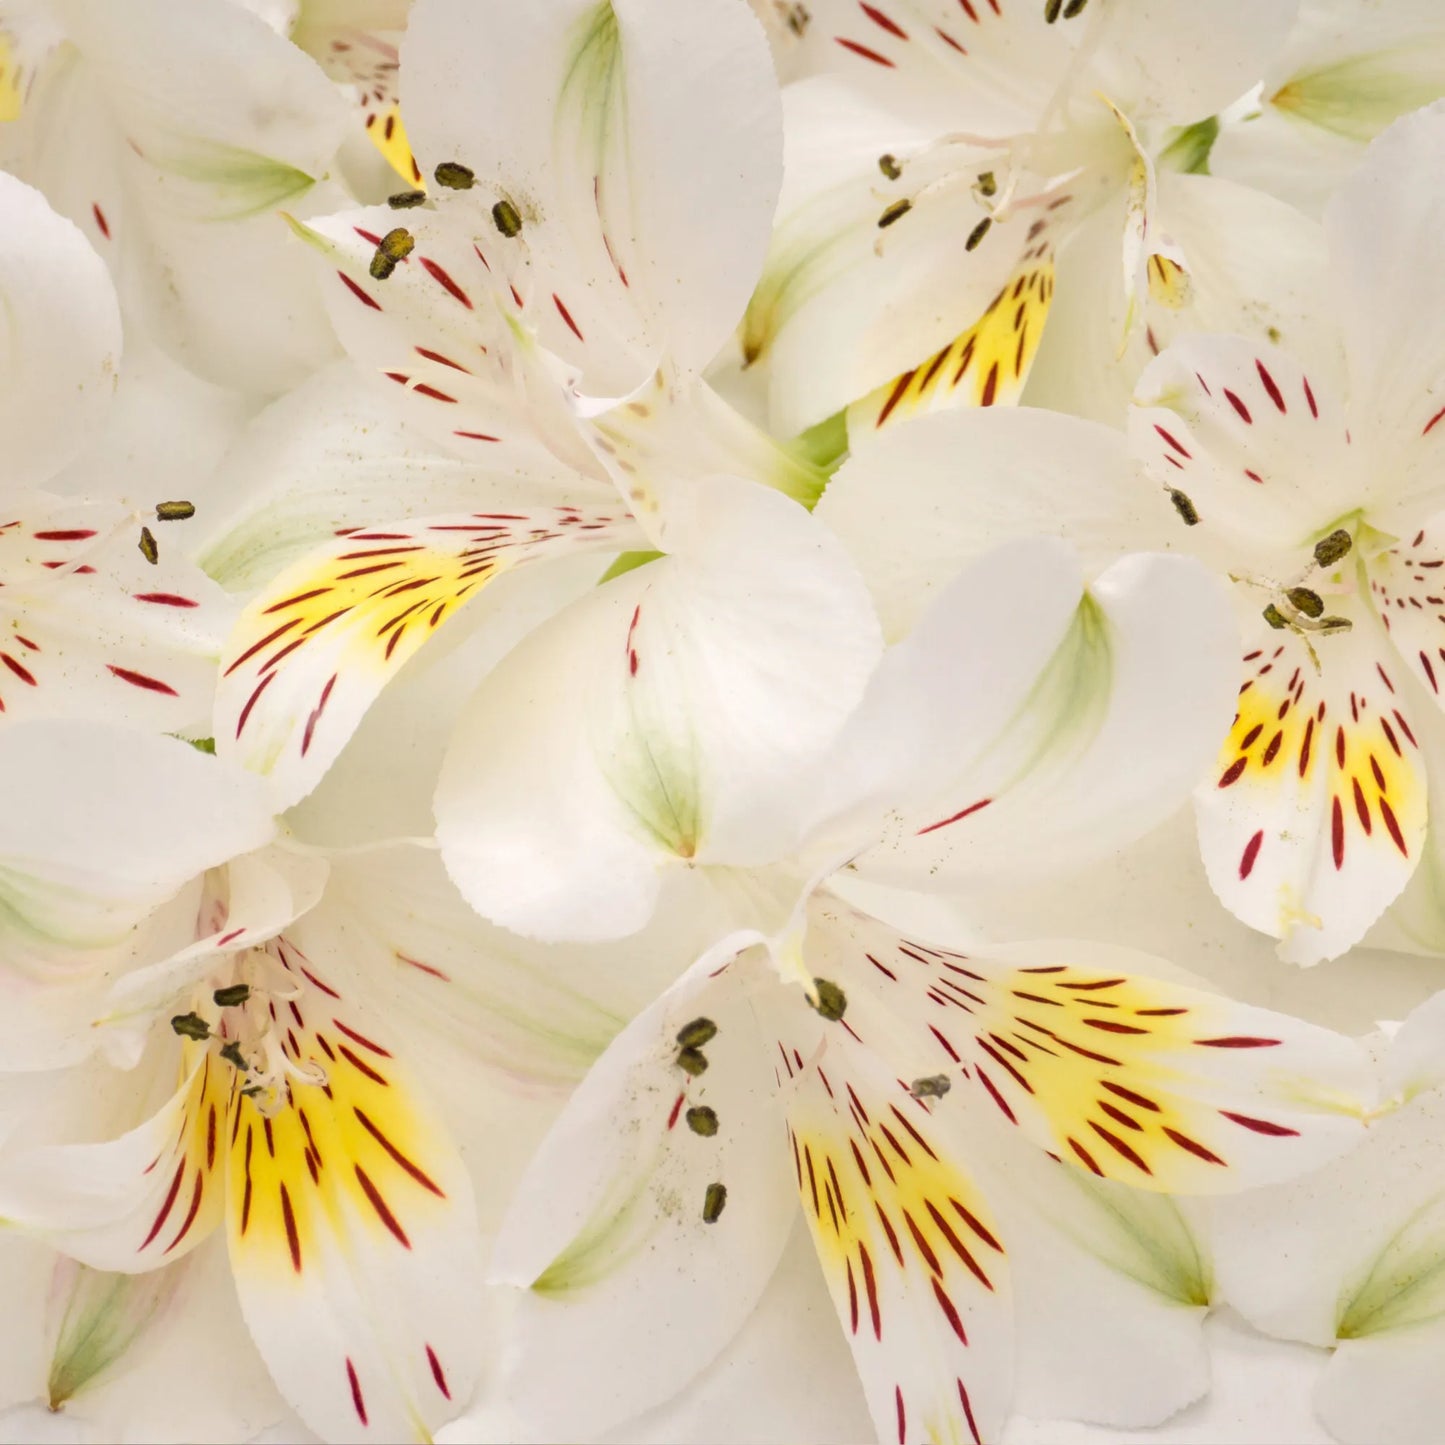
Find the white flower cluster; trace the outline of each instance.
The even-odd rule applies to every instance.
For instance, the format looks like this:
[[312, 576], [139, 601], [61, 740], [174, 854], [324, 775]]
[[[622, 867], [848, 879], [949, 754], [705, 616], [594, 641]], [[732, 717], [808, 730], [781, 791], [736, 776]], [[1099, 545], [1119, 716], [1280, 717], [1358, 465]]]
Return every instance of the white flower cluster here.
[[1434, 1442], [1445, 1394], [1445, 902], [1445, 458], [1445, 6], [1427, 0], [0, 0], [0, 1440], [999, 1441], [1023, 1419], [1156, 1426], [1208, 1392], [1208, 1312], [1320, 1349], [1317, 1419], [1340, 1442]]

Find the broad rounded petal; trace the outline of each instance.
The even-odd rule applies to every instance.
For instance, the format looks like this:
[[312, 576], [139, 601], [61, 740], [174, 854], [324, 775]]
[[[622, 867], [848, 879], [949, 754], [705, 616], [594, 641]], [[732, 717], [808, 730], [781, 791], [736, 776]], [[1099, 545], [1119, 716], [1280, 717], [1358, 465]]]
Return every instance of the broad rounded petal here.
[[877, 625], [862, 584], [837, 541], [797, 505], [762, 487], [715, 479], [677, 493], [663, 527], [670, 555], [615, 579], [539, 629], [489, 676], [459, 727], [440, 779], [435, 809], [444, 860], [462, 892], [484, 916], [523, 932], [554, 938], [620, 937], [647, 922], [661, 884], [661, 870], [680, 861], [745, 866], [772, 860], [795, 846], [804, 823], [799, 799], [811, 792], [811, 773], [858, 701], [878, 654]]
[[1334, 1437], [1346, 1442], [1415, 1442], [1430, 1439], [1440, 1401], [1436, 1361], [1445, 1324], [1445, 1301], [1440, 1282], [1445, 1276], [1445, 1222], [1440, 1209], [1442, 1095], [1435, 1089], [1375, 1125], [1363, 1145], [1347, 1159], [1294, 1183], [1234, 1199], [1218, 1209], [1215, 1222], [1216, 1260], [1225, 1299], [1266, 1332], [1335, 1348], [1316, 1396], [1316, 1409]]
[[[119, 941], [135, 923], [203, 870], [265, 844], [275, 827], [254, 780], [181, 741], [99, 723], [47, 721], [13, 725], [0, 734], [0, 790], [9, 802], [0, 819], [0, 857], [8, 922], [5, 930], [7, 961], [18, 966], [79, 949], [97, 948]], [[44, 987], [38, 980], [26, 980], [24, 988]]]
[[220, 646], [234, 613], [225, 595], [184, 556], [183, 526], [158, 528], [157, 560], [151, 564], [137, 547], [141, 524], [135, 515], [107, 503], [70, 502], [35, 494], [11, 498], [0, 525], [0, 569], [4, 575], [4, 600], [0, 607], [9, 634], [0, 650], [0, 711], [6, 721], [51, 717], [101, 718], [172, 731], [190, 731], [206, 725]]
[[[1143, 554], [1123, 558], [1098, 578], [1081, 599], [1051, 657], [1036, 660], [1025, 674], [1032, 685], [988, 735], [986, 748], [928, 775], [921, 768], [912, 800], [895, 815], [882, 842], [859, 860], [860, 871], [914, 886], [940, 887], [985, 876], [1017, 878], [1097, 857], [1149, 831], [1182, 803], [1214, 755], [1228, 725], [1236, 675], [1236, 630], [1221, 582], [1191, 558]], [[978, 626], [975, 616], [957, 615], [952, 624], [959, 634]], [[1011, 618], [1021, 605], [1010, 600], [1004, 611]], [[1010, 592], [1023, 591], [1022, 578], [1013, 578]], [[934, 653], [933, 667], [943, 666], [944, 653]]]
[[1317, 215], [1337, 187], [1357, 168], [1365, 145], [1395, 120], [1445, 95], [1445, 26], [1432, 0], [1398, 0], [1383, 9], [1366, 0], [1308, 0], [1280, 55], [1263, 71], [1262, 107], [1223, 125], [1211, 157], [1211, 169], [1263, 187]]
[[[403, 52], [403, 100], [413, 143], [427, 165], [460, 160], [475, 169], [491, 200], [506, 197], [522, 212], [524, 240], [545, 291], [558, 353], [582, 367], [585, 389], [595, 395], [621, 395], [649, 375], [663, 351], [685, 368], [702, 368], [726, 341], [752, 289], [767, 241], [781, 170], [781, 111], [765, 36], [742, 0], [702, 0], [684, 7], [661, 0], [553, 0], [522, 8], [502, 1], [426, 0], [412, 10]], [[480, 24], [490, 38], [483, 56], [469, 42]]]
[[946, 1108], [961, 1095], [975, 1108], [996, 1112], [1033, 1144], [1094, 1176], [1164, 1193], [1227, 1193], [1303, 1173], [1357, 1144], [1374, 1090], [1367, 1057], [1357, 1043], [1323, 1028], [1150, 974], [1151, 967], [1167, 975], [1169, 966], [1133, 950], [1071, 942], [986, 946], [972, 955], [924, 943], [836, 904], [816, 915], [808, 962], [849, 994], [848, 1023], [902, 1080], [950, 1079]]
[[1025, 1144], [1001, 1117], [978, 1142], [979, 1155], [987, 1161], [986, 1189], [1007, 1230], [1018, 1343], [1015, 1411], [1032, 1418], [1088, 1420], [1117, 1427], [1155, 1425], [1206, 1393], [1210, 1384], [1210, 1362], [1202, 1330], [1213, 1290], [1212, 1266], [1205, 1232], [1192, 1226], [1181, 1204], [1167, 1195], [1133, 1188], [1057, 1163]]
[[1299, 566], [1309, 562], [1307, 547], [1360, 502], [1360, 469], [1345, 413], [1319, 377], [1283, 350], [1237, 336], [1201, 335], [1184, 338], [1153, 362], [1139, 378], [1128, 420], [1132, 451], [1157, 483], [1182, 491], [1211, 532], [1226, 536], [1236, 547], [1236, 557], [1277, 559], [1281, 549], [1299, 549]]
[[1306, 965], [1337, 956], [1356, 943], [1404, 888], [1424, 852], [1428, 782], [1417, 736], [1421, 719], [1415, 699], [1404, 694], [1399, 659], [1369, 611], [1355, 606], [1351, 631], [1319, 637], [1313, 649], [1305, 636], [1272, 628], [1251, 612], [1244, 620], [1244, 654], [1236, 716], [1211, 773], [1195, 793], [1201, 850], [1215, 893], [1239, 919], [1282, 940], [1281, 957]]
[[72, 459], [88, 441], [114, 391], [121, 349], [120, 315], [113, 287], [103, 263], [77, 228], [52, 210], [43, 196], [11, 175], [0, 173], [0, 202], [6, 217], [0, 262], [3, 272], [5, 370], [0, 422], [7, 440], [7, 485], [42, 483]]
[[1397, 527], [1416, 526], [1445, 503], [1439, 480], [1445, 433], [1445, 343], [1426, 319], [1445, 303], [1445, 283], [1438, 264], [1438, 238], [1445, 221], [1445, 200], [1418, 180], [1445, 143], [1445, 106], [1437, 105], [1396, 123], [1370, 147], [1363, 166], [1330, 204], [1325, 221], [1350, 370], [1352, 418], [1371, 448], [1370, 490], [1383, 506], [1386, 527], [1393, 510]]
[[307, 1423], [327, 1440], [423, 1439], [459, 1411], [478, 1383], [483, 1358], [480, 1259], [471, 1177], [435, 1108], [413, 1083], [386, 1022], [364, 1006], [348, 980], [317, 957], [280, 944], [276, 955], [310, 985], [287, 1005], [296, 1018], [292, 1057], [297, 1066], [322, 1070], [325, 1086], [294, 1081], [279, 1112], [265, 1118], [251, 1098], [233, 1090], [224, 1127], [227, 1238], [242, 1311], [277, 1385]]
[[243, 7], [215, 1], [144, 0], [121, 13], [97, 0], [64, 0], [57, 8], [70, 44], [42, 74], [24, 116], [19, 169], [90, 235], [117, 275], [123, 298], [183, 360], [213, 379], [261, 393], [275, 392], [328, 358], [333, 346], [301, 256], [272, 212], [279, 206], [305, 208], [348, 126], [347, 107], [315, 64]]
[[1168, 244], [1169, 255], [1151, 253], [1133, 327], [1126, 326], [1128, 302], [1122, 287], [1101, 282], [1117, 264], [1124, 197], [1108, 203], [1082, 221], [1057, 260], [1057, 292], [1024, 397], [1030, 404], [1073, 412], [1115, 426], [1123, 423], [1134, 384], [1154, 356], [1191, 331], [1241, 334], [1260, 344], [1275, 343], [1310, 361], [1312, 372], [1328, 383], [1337, 381], [1343, 362], [1326, 283], [1326, 251], [1322, 227], [1274, 197], [1213, 175], [1182, 174], [1160, 167], [1157, 177], [1158, 203], [1152, 224]]
[[1299, 6], [1299, 0], [1285, 0], [1262, 7], [1249, 0], [1219, 0], [1205, 9], [1180, 0], [1136, 0], [1128, 6], [1109, 12], [1101, 23], [1090, 78], [1138, 119], [1182, 125], [1213, 115], [1247, 92], [1285, 41]]
[[398, 520], [471, 510], [512, 511], [519, 500], [554, 506], [616, 503], [614, 488], [535, 456], [520, 486], [516, 470], [481, 459], [469, 461], [435, 449], [425, 433], [406, 423], [401, 412], [362, 390], [350, 362], [327, 368], [261, 412], [228, 454], [210, 490], [229, 504], [208, 509], [200, 565], [230, 591], [250, 591], [346, 530], [374, 525], [379, 518]]
[[821, 1049], [811, 1043], [819, 1031], [797, 1031], [811, 1045], [807, 1061], [786, 1032], [779, 1042], [789, 1084], [788, 1121], [799, 1193], [840, 1322], [848, 1336], [879, 1440], [996, 1439], [1011, 1402], [1013, 1345], [1008, 1263], [993, 1212], [968, 1173], [949, 1129], [929, 1116], [937, 1106], [912, 1097], [880, 1057], [855, 1044], [835, 1025]]
[[1139, 474], [1120, 432], [1077, 418], [1029, 408], [957, 412], [924, 419], [890, 431], [854, 451], [833, 478], [814, 512], [846, 543], [864, 575], [889, 640], [901, 639], [968, 560], [1006, 542], [1041, 534], [1062, 535], [1076, 548], [1089, 572], [1099, 571], [1126, 551], [1161, 548], [1180, 538], [1179, 520], [1167, 498]]
[[[600, 1431], [678, 1391], [723, 1348], [748, 1317], [775, 1267], [796, 1216], [769, 1050], [749, 997], [748, 960], [735, 961], [717, 978], [718, 955], [705, 957], [619, 1035], [569, 1102], [523, 1178], [498, 1241], [491, 1269], [493, 1279], [528, 1289], [513, 1319], [501, 1397], [540, 1439], [572, 1438]], [[689, 1073], [678, 1062], [680, 1031], [705, 1018], [718, 1032], [700, 1046], [708, 1062], [704, 1073]], [[710, 1223], [703, 1216], [709, 1185], [727, 1189], [721, 1213]], [[649, 1367], [636, 1370], [637, 1351], [644, 1350]]]
[[354, 530], [282, 571], [245, 609], [226, 646], [216, 698], [215, 727], [218, 752], [269, 778], [269, 793], [279, 810], [306, 796], [341, 751], [365, 711], [389, 680], [452, 616], [494, 578], [519, 565], [588, 548], [615, 550], [636, 533], [627, 518], [612, 511], [552, 509], [530, 513], [456, 514]]

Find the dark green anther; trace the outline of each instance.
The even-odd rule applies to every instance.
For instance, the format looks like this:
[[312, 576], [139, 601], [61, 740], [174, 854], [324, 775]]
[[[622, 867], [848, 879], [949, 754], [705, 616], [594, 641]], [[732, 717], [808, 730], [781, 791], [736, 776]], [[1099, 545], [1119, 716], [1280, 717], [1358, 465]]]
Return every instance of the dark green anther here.
[[900, 219], [912, 209], [912, 201], [905, 198], [893, 203], [884, 210], [878, 220], [877, 225], [879, 229], [887, 228]]
[[1185, 525], [1190, 526], [1196, 526], [1200, 520], [1197, 510], [1189, 497], [1181, 490], [1169, 488], [1168, 493], [1172, 503]]
[[148, 527], [142, 526], [138, 543], [139, 550], [148, 563], [155, 566], [158, 562], [158, 545], [153, 534]]
[[717, 1134], [719, 1125], [717, 1114], [712, 1108], [705, 1106], [698, 1106], [687, 1109], [685, 1116], [686, 1121], [692, 1132], [705, 1137], [711, 1137]]
[[1318, 631], [1329, 633], [1342, 632], [1351, 630], [1353, 626], [1352, 620], [1346, 617], [1335, 615], [1320, 618], [1317, 624]]
[[1281, 630], [1289, 626], [1288, 621], [1274, 603], [1270, 603], [1263, 611], [1262, 615], [1265, 621], [1275, 630]]
[[700, 1048], [708, 1043], [717, 1033], [717, 1026], [713, 1021], [705, 1017], [698, 1017], [684, 1026], [676, 1035], [676, 1042], [683, 1048]]
[[443, 162], [435, 168], [434, 177], [438, 185], [448, 189], [459, 190], [470, 190], [475, 183], [475, 174], [471, 169], [457, 162]]
[[991, 197], [995, 195], [997, 190], [996, 178], [992, 170], [979, 174], [977, 182], [977, 188], [980, 194], [986, 197]]
[[1313, 555], [1317, 564], [1324, 568], [1331, 567], [1349, 554], [1353, 544], [1353, 538], [1347, 530], [1341, 528], [1335, 530], [1315, 545]]
[[170, 1025], [177, 1035], [199, 1041], [204, 1041], [210, 1037], [210, 1028], [206, 1021], [194, 1012], [172, 1017]]
[[224, 1045], [220, 1051], [221, 1057], [232, 1064], [236, 1068], [243, 1073], [247, 1071], [248, 1066], [240, 1051], [239, 1045], [233, 1041]]
[[397, 193], [388, 197], [387, 204], [391, 209], [404, 209], [413, 208], [424, 204], [427, 198], [427, 193], [422, 190], [410, 190]]
[[816, 998], [808, 997], [809, 1004], [827, 1021], [838, 1021], [842, 1019], [846, 1010], [847, 1002], [845, 993], [838, 985], [822, 978], [814, 978], [813, 983]]
[[213, 999], [217, 1006], [224, 1008], [236, 1006], [246, 1003], [250, 995], [250, 986], [246, 984], [237, 984], [214, 990]]
[[1066, 20], [1074, 18], [1082, 12], [1089, 0], [1070, 0], [1063, 10], [1063, 18]]
[[1312, 590], [1302, 587], [1294, 587], [1286, 590], [1285, 595], [1290, 604], [1305, 616], [1313, 619], [1321, 616], [1324, 609], [1323, 599]]
[[1044, 16], [1046, 23], [1051, 24], [1055, 23], [1059, 17], [1062, 6], [1063, 0], [1046, 0], [1044, 11]]
[[884, 176], [891, 180], [896, 180], [902, 175], [902, 169], [896, 158], [891, 154], [885, 153], [878, 158], [878, 168]]
[[188, 501], [178, 500], [157, 503], [155, 509], [157, 521], [187, 520], [195, 515], [195, 505]]
[[698, 1049], [694, 1047], [685, 1047], [680, 1050], [676, 1057], [676, 1063], [684, 1072], [693, 1077], [698, 1077], [708, 1069], [708, 1061], [705, 1055]]
[[242, 1088], [240, 1092], [243, 1097], [253, 1097], [259, 1095], [262, 1091], [262, 1086], [254, 1084]]
[[992, 218], [986, 217], [972, 229], [965, 243], [965, 250], [970, 253], [980, 244], [988, 232], [992, 224]]
[[915, 1099], [930, 1098], [942, 1098], [951, 1089], [951, 1081], [945, 1074], [920, 1078], [914, 1081], [910, 1087], [910, 1092]]
[[370, 262], [369, 273], [376, 280], [387, 280], [394, 271], [397, 264], [408, 256], [415, 246], [414, 237], [404, 228], [398, 227], [388, 232], [379, 243]]
[[509, 200], [501, 199], [493, 205], [491, 214], [495, 227], [505, 238], [513, 238], [522, 231], [522, 220], [515, 206]]
[[726, 1187], [721, 1182], [715, 1182], [708, 1185], [705, 1194], [702, 1215], [704, 1222], [711, 1224], [717, 1221], [724, 1209], [727, 1197]]

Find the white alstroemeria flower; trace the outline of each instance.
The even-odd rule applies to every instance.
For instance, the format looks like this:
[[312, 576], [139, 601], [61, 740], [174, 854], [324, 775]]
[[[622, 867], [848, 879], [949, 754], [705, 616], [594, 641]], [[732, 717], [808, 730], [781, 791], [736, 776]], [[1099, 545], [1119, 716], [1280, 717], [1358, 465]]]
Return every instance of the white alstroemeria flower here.
[[1394, 0], [1383, 6], [1368, 0], [1302, 0], [1297, 21], [1280, 52], [1265, 69], [1256, 103], [1237, 107], [1224, 117], [1210, 159], [1213, 172], [1268, 191], [1313, 214], [1319, 213], [1337, 186], [1359, 165], [1366, 145], [1394, 121], [1445, 96], [1445, 13], [1429, 0]]
[[[321, 860], [272, 844], [275, 828], [258, 780], [173, 740], [82, 724], [17, 725], [0, 738], [9, 838], [3, 846], [6, 911], [3, 1062], [8, 1071], [50, 1070], [57, 1099], [42, 1107], [52, 1139], [12, 1133], [0, 1154], [0, 1215], [93, 1269], [132, 1273], [172, 1266], [223, 1225], [245, 1322], [279, 1388], [311, 1427], [330, 1440], [425, 1438], [469, 1397], [481, 1372], [481, 1280], [473, 1184], [444, 1122], [414, 1082], [407, 1059], [425, 1046], [404, 1015], [366, 985], [378, 969], [427, 971], [428, 958], [380, 952], [350, 908], [324, 896], [327, 868]], [[69, 1070], [100, 1054], [112, 1064], [101, 1087], [66, 1093]]]
[[[717, 716], [737, 717], [756, 702], [768, 718], [736, 732], [736, 811], [760, 805], [774, 778], [829, 740], [860, 693], [877, 647], [866, 597], [841, 552], [792, 502], [726, 476], [760, 476], [811, 502], [822, 475], [790, 459], [695, 379], [733, 327], [765, 248], [777, 180], [778, 101], [764, 40], [741, 0], [711, 0], [698, 8], [547, 3], [526, 22], [500, 11], [484, 84], [457, 64], [465, 15], [447, 0], [428, 0], [411, 15], [402, 72], [418, 154], [434, 161], [436, 209], [383, 209], [334, 217], [299, 229], [326, 258], [324, 288], [339, 336], [385, 400], [346, 399], [344, 378], [307, 389], [327, 407], [314, 449], [336, 454], [343, 427], [369, 433], [368, 408], [406, 424], [357, 439], [369, 481], [344, 478], [334, 460], [280, 505], [255, 500], [206, 554], [218, 576], [264, 577], [223, 658], [216, 726], [219, 749], [270, 775], [279, 806], [313, 788], [389, 677], [490, 580], [522, 564], [586, 550], [612, 555], [649, 544], [674, 554], [642, 583], [619, 581], [599, 606], [633, 614], [650, 591], [637, 642], [617, 637], [625, 661], [674, 624], [684, 629], [677, 665], [695, 667], [699, 709], [730, 692]], [[284, 435], [315, 422], [301, 403], [278, 406], [263, 430], [295, 455], [306, 449]], [[674, 56], [707, 51], [695, 85], [678, 85]], [[532, 125], [549, 143], [509, 150], [496, 139]], [[778, 618], [791, 615], [793, 653], [779, 664]], [[298, 558], [278, 576], [258, 566], [258, 553]], [[668, 153], [662, 138], [704, 146], [703, 160]], [[604, 624], [590, 603], [576, 615], [575, 636]], [[387, 477], [377, 451], [409, 457], [404, 472]], [[393, 230], [406, 238], [394, 260], [381, 245]], [[512, 95], [522, 73], [548, 80]]]
[[1314, 1396], [1315, 1411], [1334, 1438], [1349, 1445], [1424, 1445], [1438, 1436], [1438, 1418], [1445, 1401], [1438, 1363], [1445, 1327], [1445, 1092], [1440, 1060], [1445, 1054], [1445, 996], [1438, 995], [1412, 1012], [1389, 1040], [1378, 1039], [1384, 1093], [1401, 1107], [1375, 1126], [1356, 1155], [1289, 1183], [1218, 1205], [1212, 1238], [1224, 1298], [1258, 1328], [1271, 1335], [1333, 1349], [1333, 1355]]
[[[789, 88], [787, 171], [779, 227], [742, 333], [745, 356], [768, 361], [773, 428], [785, 437], [831, 420], [836, 452], [843, 408], [852, 441], [905, 416], [944, 407], [1005, 404], [1023, 389], [1060, 285], [1101, 294], [1071, 317], [1049, 377], [1052, 403], [1081, 409], [1111, 380], [1115, 393], [1178, 331], [1220, 322], [1295, 333], [1302, 309], [1291, 293], [1263, 280], [1308, 285], [1309, 228], [1285, 206], [1199, 174], [1214, 132], [1212, 114], [1247, 88], [1286, 34], [1295, 0], [1238, 1], [1202, 8], [1182, 0], [1130, 0], [1082, 7], [945, 0], [819, 0], [804, 39], [814, 77]], [[1088, 265], [1055, 268], [1066, 242], [1089, 253]], [[1292, 253], [1275, 267], [1253, 255], [1266, 240]]]
[[[85, 485], [88, 463], [104, 440], [120, 361], [121, 328], [114, 290], [102, 262], [72, 224], [55, 214], [37, 191], [0, 172], [0, 203], [6, 218], [0, 242], [0, 294], [8, 326], [0, 421], [7, 443], [4, 480], [0, 484], [0, 727], [26, 717], [91, 716], [173, 731], [204, 726], [214, 684], [216, 656], [233, 611], [219, 589], [178, 553], [174, 528], [109, 497], [108, 488]], [[154, 561], [137, 548], [147, 519], [159, 535]], [[62, 476], [69, 496], [54, 496], [38, 489]], [[151, 494], [149, 505], [171, 499]]]
[[334, 344], [306, 268], [276, 211], [307, 215], [344, 205], [348, 193], [326, 179], [349, 124], [348, 106], [317, 65], [255, 16], [227, 0], [6, 0], [0, 7], [0, 34], [24, 75], [13, 118], [0, 132], [0, 154], [8, 168], [36, 186], [87, 235], [110, 265], [127, 312], [194, 371], [227, 385], [267, 396], [293, 384], [334, 355]]
[[[874, 521], [894, 469], [861, 464], [831, 488], [819, 514], [849, 542], [876, 588], [898, 597], [909, 566], [941, 579], [949, 559], [1002, 538], [1056, 528], [1088, 547], [1098, 564], [1133, 547], [1163, 546], [1192, 551], [1234, 582], [1243, 657], [1236, 717], [1211, 775], [1196, 794], [1201, 847], [1214, 891], [1238, 918], [1282, 940], [1280, 956], [1304, 964], [1339, 955], [1361, 938], [1405, 887], [1428, 848], [1427, 760], [1444, 666], [1434, 576], [1439, 563], [1437, 454], [1445, 433], [1445, 360], [1432, 319], [1441, 257], [1439, 204], [1417, 182], [1445, 137], [1445, 114], [1429, 111], [1402, 121], [1375, 144], [1365, 169], [1336, 197], [1327, 216], [1338, 325], [1331, 350], [1302, 359], [1237, 336], [1198, 336], [1180, 340], [1142, 375], [1129, 423], [1133, 461], [1116, 431], [1044, 413], [928, 425], [900, 447], [928, 533], [905, 517]], [[1406, 927], [1438, 938], [1438, 905], [1422, 899]]]
[[[1347, 1039], [1168, 980], [1169, 964], [1105, 946], [1074, 943], [999, 945], [973, 957], [899, 930], [845, 903], [849, 873], [905, 880], [975, 858], [1001, 869], [1050, 834], [1055, 851], [1085, 853], [1099, 838], [1140, 829], [1185, 792], [1228, 716], [1232, 630], [1219, 589], [1195, 563], [1152, 556], [1118, 563], [1083, 596], [1078, 567], [1062, 544], [1041, 540], [1005, 546], [964, 571], [881, 666], [861, 707], [810, 788], [794, 783], [796, 855], [771, 868], [717, 870], [719, 886], [750, 887], [765, 925], [731, 932], [618, 1037], [569, 1104], [524, 1181], [494, 1255], [494, 1276], [521, 1288], [506, 1378], [481, 1426], [538, 1439], [597, 1432], [677, 1389], [714, 1356], [752, 1311], [792, 1228], [797, 1190], [881, 1440], [994, 1437], [1011, 1405], [1009, 1255], [1016, 1234], [1050, 1226], [1005, 1207], [1042, 1186], [1012, 1161], [1022, 1141], [1053, 1156], [1034, 1165], [1096, 1270], [1105, 1298], [1126, 1308], [1125, 1274], [1149, 1251], [1108, 1242], [1110, 1206], [1088, 1183], [1075, 1195], [1053, 1170], [1165, 1192], [1212, 1193], [1291, 1174], [1343, 1149], [1357, 1136], [1369, 1070]], [[1159, 1244], [1151, 1287], [1178, 1264], [1176, 1304], [1201, 1305], [1169, 1208], [1127, 1210], [1127, 1230]], [[559, 850], [530, 885], [568, 919], [576, 891], [593, 908], [607, 903], [592, 877]], [[536, 758], [569, 798], [584, 786], [581, 754], [556, 746], [554, 728]], [[684, 794], [647, 820], [653, 832], [692, 816]], [[594, 769], [616, 773], [593, 728]], [[616, 855], [624, 845], [593, 832], [589, 848]], [[519, 792], [528, 785], [513, 754], [502, 764]], [[1181, 751], [1139, 745], [1165, 731]], [[574, 821], [550, 809], [559, 836]], [[649, 1369], [628, 1368], [643, 1348]], [[653, 858], [678, 866], [654, 841]]]

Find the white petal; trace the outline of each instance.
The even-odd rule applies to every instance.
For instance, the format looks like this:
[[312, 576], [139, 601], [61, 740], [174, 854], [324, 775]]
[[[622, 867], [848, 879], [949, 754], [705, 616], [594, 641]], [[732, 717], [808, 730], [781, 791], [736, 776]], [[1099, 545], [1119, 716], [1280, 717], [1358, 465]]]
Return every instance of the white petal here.
[[302, 558], [269, 582], [244, 610], [225, 647], [214, 709], [218, 752], [269, 778], [269, 794], [279, 810], [306, 796], [341, 750], [365, 711], [386, 684], [435, 633], [490, 582], [512, 568], [582, 550], [615, 550], [640, 536], [618, 507], [606, 510], [540, 509], [524, 512], [449, 514], [352, 530]]
[[[404, 53], [403, 100], [414, 143], [427, 165], [458, 160], [474, 168], [490, 195], [510, 198], [519, 208], [546, 310], [556, 295], [566, 328], [554, 313], [543, 342], [580, 364], [590, 393], [619, 396], [645, 378], [664, 349], [683, 367], [702, 367], [733, 329], [760, 266], [779, 182], [781, 116], [765, 37], [741, 0], [711, 0], [682, 9], [663, 0], [625, 0], [590, 8], [580, 0], [550, 0], [524, 9], [496, 0], [481, 7], [458, 0], [427, 0], [412, 10]], [[490, 39], [480, 56], [470, 42], [480, 24]]]
[[1420, 524], [1445, 502], [1438, 482], [1445, 415], [1445, 343], [1426, 320], [1445, 299], [1435, 247], [1445, 216], [1445, 200], [1418, 181], [1445, 141], [1445, 107], [1437, 105], [1395, 124], [1371, 146], [1363, 166], [1331, 203], [1325, 218], [1349, 364], [1351, 418], [1360, 443], [1369, 447], [1371, 493], [1383, 508], [1386, 527], [1393, 510], [1397, 529]]
[[448, 869], [471, 904], [492, 920], [543, 937], [619, 937], [640, 927], [653, 910], [662, 870], [680, 860], [745, 866], [774, 859], [797, 842], [810, 765], [816, 765], [860, 696], [878, 652], [877, 627], [861, 583], [835, 540], [797, 505], [761, 487], [715, 480], [676, 494], [665, 527], [670, 556], [621, 576], [541, 628], [488, 677], [456, 735], [436, 795], [438, 831]]
[[0, 819], [0, 857], [3, 861], [9, 961], [19, 964], [52, 956], [56, 950], [94, 948], [120, 940], [131, 927], [197, 873], [267, 842], [275, 826], [253, 780], [182, 742], [98, 723], [56, 721], [14, 725], [0, 739], [0, 789], [11, 802]]
[[114, 290], [103, 264], [75, 226], [52, 211], [42, 194], [9, 175], [0, 173], [0, 202], [6, 217], [0, 260], [4, 281], [3, 382], [0, 421], [7, 439], [7, 485], [20, 486], [42, 483], [74, 457], [89, 440], [113, 394], [121, 348], [120, 318]]

